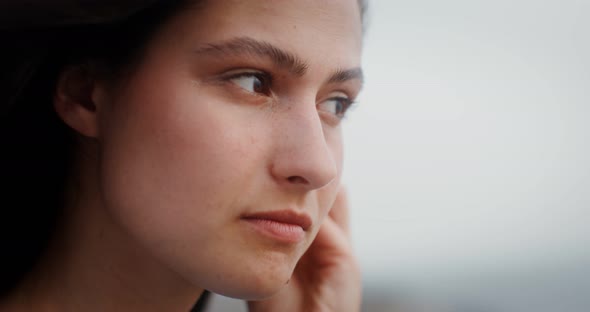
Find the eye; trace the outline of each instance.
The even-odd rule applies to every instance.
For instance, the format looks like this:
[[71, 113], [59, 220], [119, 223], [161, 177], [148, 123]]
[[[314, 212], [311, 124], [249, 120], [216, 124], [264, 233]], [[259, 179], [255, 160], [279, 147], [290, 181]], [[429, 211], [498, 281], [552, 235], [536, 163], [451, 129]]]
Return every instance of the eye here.
[[271, 77], [265, 73], [257, 72], [244, 72], [232, 76], [227, 79], [247, 92], [268, 95], [271, 93]]
[[346, 97], [333, 97], [326, 100], [318, 105], [318, 109], [329, 114], [333, 115], [339, 119], [344, 118], [345, 114], [348, 109], [354, 102], [350, 99]]

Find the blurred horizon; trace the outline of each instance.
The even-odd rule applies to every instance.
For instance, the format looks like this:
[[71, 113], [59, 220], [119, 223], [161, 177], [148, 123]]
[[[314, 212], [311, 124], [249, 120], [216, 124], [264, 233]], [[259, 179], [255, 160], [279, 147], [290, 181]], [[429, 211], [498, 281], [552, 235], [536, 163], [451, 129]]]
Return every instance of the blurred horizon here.
[[590, 249], [590, 228], [586, 223], [590, 216], [590, 150], [588, 146], [590, 101], [590, 2], [578, 0], [499, 0], [491, 2], [459, 0], [371, 0], [363, 64], [366, 75], [366, 86], [355, 109], [345, 123], [345, 164], [344, 181], [351, 194], [353, 238], [365, 276], [365, 300], [404, 301], [403, 295], [416, 301], [445, 300], [470, 303], [469, 308], [460, 311], [522, 312], [535, 311], [590, 312]]

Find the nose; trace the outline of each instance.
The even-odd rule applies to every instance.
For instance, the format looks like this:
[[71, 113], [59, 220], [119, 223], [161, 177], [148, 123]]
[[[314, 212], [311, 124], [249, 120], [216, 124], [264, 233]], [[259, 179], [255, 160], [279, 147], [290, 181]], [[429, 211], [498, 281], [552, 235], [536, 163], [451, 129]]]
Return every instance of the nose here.
[[308, 190], [319, 189], [333, 181], [338, 176], [338, 167], [334, 153], [339, 153], [339, 148], [330, 145], [324, 133], [322, 123], [314, 104], [313, 109], [302, 109], [297, 113], [294, 108], [277, 123], [275, 152], [271, 166], [271, 174], [278, 183], [287, 187]]

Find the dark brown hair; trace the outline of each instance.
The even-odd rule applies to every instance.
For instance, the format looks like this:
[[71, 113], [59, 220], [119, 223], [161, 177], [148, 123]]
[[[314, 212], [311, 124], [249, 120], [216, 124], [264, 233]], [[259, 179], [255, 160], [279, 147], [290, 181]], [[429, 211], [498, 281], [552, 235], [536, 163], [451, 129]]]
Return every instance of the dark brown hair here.
[[3, 146], [0, 155], [0, 168], [4, 182], [1, 193], [3, 202], [0, 212], [0, 243], [4, 260], [0, 268], [0, 296], [8, 293], [34, 265], [42, 255], [55, 228], [63, 207], [63, 193], [74, 147], [73, 134], [58, 117], [53, 108], [53, 96], [59, 74], [64, 68], [87, 63], [98, 64], [103, 75], [119, 76], [132, 67], [140, 58], [144, 48], [153, 34], [164, 22], [185, 5], [187, 1], [166, 0], [157, 2], [125, 19], [108, 22], [67, 25], [58, 25], [47, 27], [0, 31], [0, 38], [3, 43], [3, 57], [0, 61], [0, 89], [0, 140]]

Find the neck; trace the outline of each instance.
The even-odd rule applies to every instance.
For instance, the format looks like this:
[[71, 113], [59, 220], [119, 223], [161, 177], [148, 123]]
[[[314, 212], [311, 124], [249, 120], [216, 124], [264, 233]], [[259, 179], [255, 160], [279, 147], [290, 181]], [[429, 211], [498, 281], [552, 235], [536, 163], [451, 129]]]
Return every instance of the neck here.
[[111, 218], [101, 199], [97, 183], [98, 177], [95, 170], [78, 170], [80, 179], [69, 188], [69, 194], [63, 221], [45, 255], [37, 267], [25, 280], [12, 298], [17, 305], [26, 306], [35, 311], [188, 311], [204, 291], [196, 287], [158, 261], [129, 235]]

